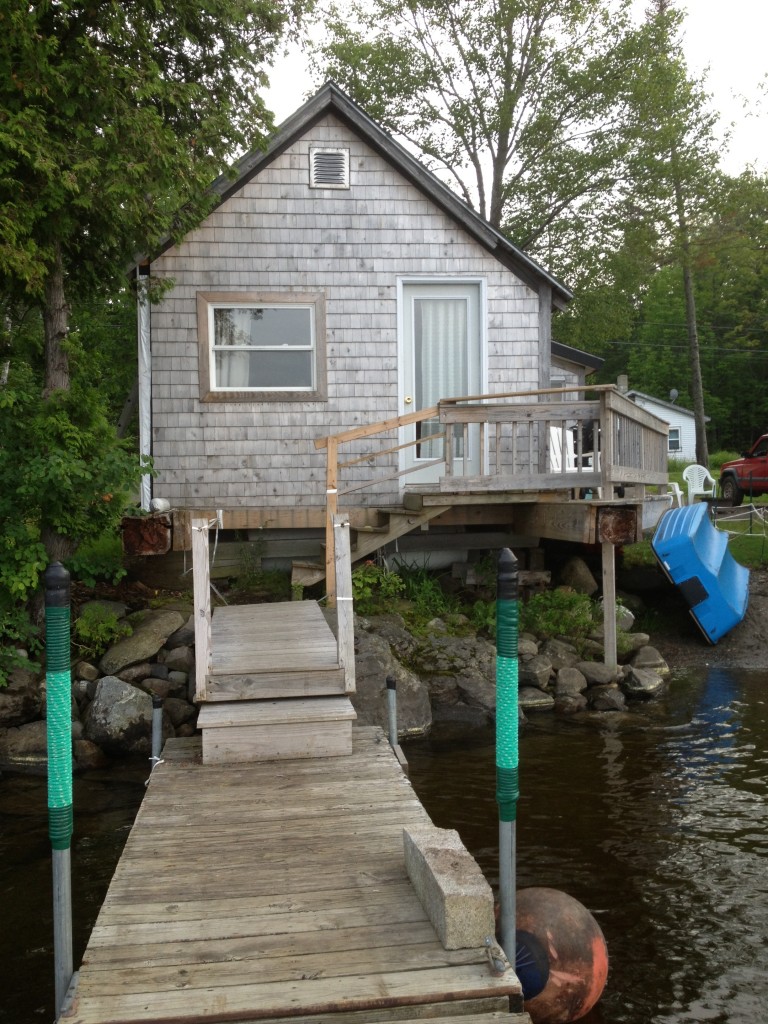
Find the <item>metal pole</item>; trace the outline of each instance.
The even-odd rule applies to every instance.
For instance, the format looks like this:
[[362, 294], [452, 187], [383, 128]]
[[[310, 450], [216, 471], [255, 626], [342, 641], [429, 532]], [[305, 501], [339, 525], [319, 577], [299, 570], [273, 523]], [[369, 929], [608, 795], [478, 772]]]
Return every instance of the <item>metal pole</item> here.
[[496, 674], [497, 694], [496, 735], [496, 795], [499, 811], [500, 941], [509, 961], [514, 965], [516, 956], [516, 818], [519, 789], [518, 719], [519, 711], [518, 688], [518, 563], [511, 550], [506, 548], [500, 552], [497, 575], [496, 630], [497, 662]]
[[153, 714], [152, 717], [152, 745], [151, 754], [152, 770], [159, 761], [162, 747], [162, 718], [163, 700], [160, 696], [154, 695], [152, 699]]
[[49, 833], [52, 845], [55, 994], [56, 1018], [61, 1013], [73, 973], [72, 919], [71, 906], [71, 840], [73, 828], [72, 782], [70, 637], [70, 575], [60, 562], [54, 562], [45, 571], [46, 663]]
[[387, 676], [386, 679], [388, 706], [388, 718], [389, 740], [393, 749], [397, 747], [398, 743], [396, 680], [394, 676]]

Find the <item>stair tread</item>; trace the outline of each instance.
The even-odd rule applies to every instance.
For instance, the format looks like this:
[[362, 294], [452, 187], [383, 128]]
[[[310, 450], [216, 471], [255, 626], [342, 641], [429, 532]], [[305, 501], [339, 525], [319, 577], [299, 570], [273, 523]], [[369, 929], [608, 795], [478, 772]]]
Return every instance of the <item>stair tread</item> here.
[[325, 722], [350, 721], [357, 717], [349, 698], [338, 696], [323, 696], [310, 698], [291, 698], [275, 700], [239, 701], [225, 701], [203, 704], [199, 712], [198, 727], [204, 729], [254, 725], [261, 726], [307, 722], [321, 724]]

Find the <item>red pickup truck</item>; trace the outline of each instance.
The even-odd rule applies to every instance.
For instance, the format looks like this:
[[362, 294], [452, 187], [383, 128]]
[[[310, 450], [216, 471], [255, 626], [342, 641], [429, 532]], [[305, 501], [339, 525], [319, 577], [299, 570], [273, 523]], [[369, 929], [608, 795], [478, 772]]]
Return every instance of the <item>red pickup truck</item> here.
[[751, 449], [743, 454], [742, 458], [721, 464], [720, 489], [723, 498], [736, 506], [741, 504], [745, 496], [756, 497], [768, 493], [768, 434], [764, 434], [754, 444]]

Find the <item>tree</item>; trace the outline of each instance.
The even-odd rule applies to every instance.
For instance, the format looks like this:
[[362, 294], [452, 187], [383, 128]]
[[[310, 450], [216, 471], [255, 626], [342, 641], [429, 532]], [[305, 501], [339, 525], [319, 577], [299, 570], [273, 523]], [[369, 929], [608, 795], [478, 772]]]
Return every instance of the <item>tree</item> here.
[[[18, 507], [27, 524], [37, 522], [49, 559], [64, 558], [103, 517], [83, 514], [116, 490], [116, 474], [127, 469], [126, 451], [109, 425], [96, 379], [87, 380], [87, 350], [71, 331], [70, 312], [74, 304], [124, 287], [126, 270], [137, 253], [149, 251], [165, 237], [179, 235], [206, 212], [210, 199], [206, 189], [239, 148], [257, 144], [273, 125], [258, 91], [265, 81], [264, 69], [282, 34], [308, 4], [275, 0], [178, 0], [165, 6], [152, 0], [94, 3], [71, 0], [7, 0], [0, 12], [0, 294], [6, 315], [3, 319], [6, 381], [2, 402], [16, 417], [28, 415], [35, 444], [28, 457], [46, 460], [48, 487], [36, 496], [18, 488]], [[45, 338], [41, 362], [18, 348], [20, 312], [29, 306], [39, 309]], [[14, 459], [16, 452], [7, 434], [0, 444], [0, 459]]]
[[603, 217], [604, 199], [623, 177], [625, 156], [642, 132], [628, 98], [638, 80], [649, 78], [647, 26], [632, 27], [628, 0], [487, 0], [467, 4], [461, 0], [380, 0], [374, 6], [357, 0], [341, 3], [329, 1], [326, 18], [328, 37], [314, 57], [316, 71], [336, 79], [374, 118], [418, 149], [430, 163], [473, 206], [520, 245], [539, 254], [559, 273], [569, 269], [574, 238], [591, 232], [596, 245], [612, 227]]

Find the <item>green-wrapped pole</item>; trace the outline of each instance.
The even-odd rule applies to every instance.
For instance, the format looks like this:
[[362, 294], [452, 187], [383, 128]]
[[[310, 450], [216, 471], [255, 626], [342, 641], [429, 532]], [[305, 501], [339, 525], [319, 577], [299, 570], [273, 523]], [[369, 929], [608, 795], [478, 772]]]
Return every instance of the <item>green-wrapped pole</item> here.
[[68, 571], [58, 562], [50, 564], [45, 574], [46, 669], [47, 701], [48, 789], [49, 830], [53, 851], [53, 889], [55, 996], [57, 1018], [62, 1009], [73, 972], [70, 850], [73, 827], [72, 782], [70, 641], [70, 579]]
[[510, 962], [515, 964], [516, 942], [516, 819], [519, 788], [518, 718], [519, 714], [518, 685], [518, 563], [511, 549], [505, 548], [500, 552], [497, 573], [496, 632], [497, 661], [496, 674], [497, 696], [496, 729], [496, 796], [499, 809], [499, 840], [500, 918], [501, 944]]

